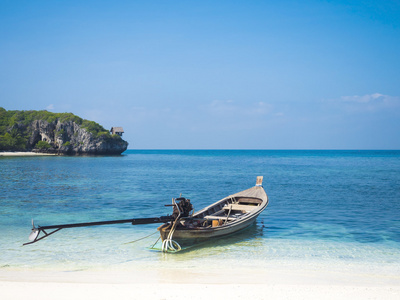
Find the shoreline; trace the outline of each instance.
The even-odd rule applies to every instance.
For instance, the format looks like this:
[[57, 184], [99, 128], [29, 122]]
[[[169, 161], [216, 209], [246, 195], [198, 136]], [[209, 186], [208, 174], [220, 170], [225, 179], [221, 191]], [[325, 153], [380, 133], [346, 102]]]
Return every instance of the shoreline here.
[[27, 152], [18, 151], [16, 152], [9, 152], [5, 151], [7, 152], [0, 152], [0, 156], [7, 156], [5, 157], [14, 156], [53, 156], [58, 154], [49, 153], [45, 153]]
[[0, 270], [0, 299], [22, 299], [28, 297], [33, 300], [38, 299], [110, 299], [132, 297], [136, 299], [203, 299], [210, 296], [219, 298], [238, 299], [386, 299], [399, 299], [400, 293], [400, 284], [398, 276], [394, 277], [387, 277], [370, 273], [361, 274], [356, 270], [352, 272], [334, 272], [327, 270], [282, 269], [278, 268], [259, 269], [227, 267], [221, 266], [221, 268], [159, 268], [109, 269], [66, 271], [36, 270], [23, 269], [17, 270]]

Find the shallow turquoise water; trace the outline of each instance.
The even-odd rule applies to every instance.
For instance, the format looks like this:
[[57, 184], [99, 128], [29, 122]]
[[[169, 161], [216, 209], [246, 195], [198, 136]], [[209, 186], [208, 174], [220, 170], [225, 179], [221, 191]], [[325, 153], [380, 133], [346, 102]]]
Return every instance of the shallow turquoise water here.
[[[240, 262], [260, 267], [275, 262], [283, 264], [299, 261], [317, 264], [323, 262], [378, 268], [384, 266], [395, 271], [400, 269], [400, 151], [259, 151], [129, 150], [119, 157], [0, 157], [0, 268], [59, 268], [67, 270], [99, 268], [128, 267], [133, 264], [145, 267], [161, 267], [182, 264], [195, 267], [210, 262], [227, 264]], [[158, 216], [170, 214], [170, 208], [164, 206], [181, 193], [191, 200], [197, 210], [228, 195], [254, 186], [257, 175], [264, 175], [264, 187], [271, 202], [254, 226], [236, 236], [190, 249], [181, 253], [165, 255], [148, 249], [158, 238], [157, 234], [134, 243], [128, 243], [156, 232], [157, 224], [137, 226], [126, 224], [85, 228], [65, 229], [36, 244], [22, 247], [22, 243], [27, 242], [32, 218], [40, 225]]]

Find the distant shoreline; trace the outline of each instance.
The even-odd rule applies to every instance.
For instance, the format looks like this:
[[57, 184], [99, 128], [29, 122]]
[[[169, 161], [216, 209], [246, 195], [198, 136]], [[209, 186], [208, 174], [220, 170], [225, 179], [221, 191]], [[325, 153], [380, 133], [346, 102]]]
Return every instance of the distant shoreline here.
[[50, 156], [57, 155], [58, 154], [46, 153], [28, 152], [0, 152], [0, 156], [47, 156], [52, 155]]

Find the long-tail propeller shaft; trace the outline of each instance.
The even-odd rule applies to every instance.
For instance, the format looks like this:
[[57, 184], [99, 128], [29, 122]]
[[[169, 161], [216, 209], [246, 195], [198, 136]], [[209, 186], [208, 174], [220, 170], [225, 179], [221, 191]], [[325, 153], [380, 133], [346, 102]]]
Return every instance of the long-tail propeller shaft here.
[[[32, 230], [29, 236], [30, 242], [22, 244], [25, 245], [32, 244], [37, 242], [53, 234], [62, 229], [67, 228], [84, 227], [93, 226], [106, 225], [126, 223], [130, 223], [133, 225], [149, 224], [156, 223], [164, 223], [175, 220], [173, 216], [161, 216], [163, 217], [147, 218], [128, 219], [122, 220], [116, 220], [108, 221], [92, 222], [80, 223], [66, 224], [46, 226], [41, 226], [35, 227], [33, 219], [32, 222]], [[45, 230], [54, 230], [49, 233]], [[41, 232], [44, 235], [40, 236]]]

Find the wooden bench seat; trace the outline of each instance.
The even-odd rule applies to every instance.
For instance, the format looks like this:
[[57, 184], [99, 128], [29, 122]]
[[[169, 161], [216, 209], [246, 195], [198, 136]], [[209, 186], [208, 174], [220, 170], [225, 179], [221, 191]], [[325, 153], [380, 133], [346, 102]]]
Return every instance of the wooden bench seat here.
[[[205, 216], [204, 219], [211, 220], [226, 220], [227, 218], [226, 216]], [[228, 217], [229, 222], [230, 221], [236, 220], [236, 218], [232, 217]]]
[[235, 210], [249, 212], [258, 207], [256, 206], [249, 205], [233, 204], [229, 204], [223, 207], [224, 210]]
[[237, 204], [245, 204], [243, 205], [249, 204], [253, 204], [260, 205], [262, 202], [262, 200], [255, 198], [239, 198], [237, 202]]

